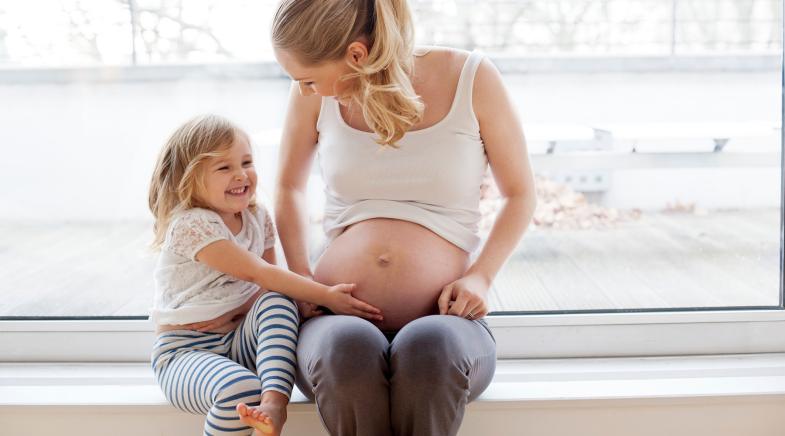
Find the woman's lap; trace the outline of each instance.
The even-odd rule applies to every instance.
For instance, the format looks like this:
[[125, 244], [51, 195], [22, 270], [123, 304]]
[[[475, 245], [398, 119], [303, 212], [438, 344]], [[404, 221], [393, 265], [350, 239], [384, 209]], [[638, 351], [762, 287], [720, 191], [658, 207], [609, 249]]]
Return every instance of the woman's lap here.
[[[371, 322], [355, 317], [329, 315], [311, 319], [301, 326], [298, 348], [298, 386], [310, 399], [315, 397], [324, 423], [333, 434], [372, 434], [369, 426], [382, 424], [361, 422], [368, 412], [373, 412], [377, 421], [386, 422], [391, 434], [425, 434], [423, 428], [440, 429], [440, 434], [454, 434], [460, 424], [466, 403], [476, 398], [490, 383], [495, 367], [495, 343], [483, 321], [472, 321], [452, 316], [433, 315], [412, 321], [397, 332], [391, 342]], [[343, 428], [344, 421], [353, 421], [356, 428]], [[354, 414], [345, 409], [357, 409]]]
[[434, 315], [421, 318], [409, 323], [397, 333], [390, 346], [390, 361], [393, 380], [405, 370], [409, 378], [418, 377], [424, 381], [441, 379], [447, 382], [444, 378], [448, 365], [452, 365], [466, 375], [466, 379], [461, 381], [468, 393], [468, 401], [474, 400], [487, 388], [495, 371], [496, 355], [495, 341], [483, 320], [469, 320], [449, 315]]

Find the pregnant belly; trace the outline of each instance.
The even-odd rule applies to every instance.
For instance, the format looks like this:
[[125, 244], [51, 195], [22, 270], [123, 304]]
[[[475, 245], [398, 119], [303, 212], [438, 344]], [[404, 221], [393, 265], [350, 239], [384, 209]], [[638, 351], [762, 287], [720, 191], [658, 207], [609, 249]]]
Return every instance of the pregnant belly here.
[[424, 227], [407, 221], [379, 218], [368, 220], [352, 225], [331, 242], [319, 260], [314, 271], [314, 279], [325, 284], [356, 283], [357, 288], [353, 295], [383, 310], [384, 321], [375, 323], [382, 330], [397, 330], [410, 321], [423, 316], [438, 313], [437, 299], [442, 288], [462, 275], [468, 266], [468, 254]]

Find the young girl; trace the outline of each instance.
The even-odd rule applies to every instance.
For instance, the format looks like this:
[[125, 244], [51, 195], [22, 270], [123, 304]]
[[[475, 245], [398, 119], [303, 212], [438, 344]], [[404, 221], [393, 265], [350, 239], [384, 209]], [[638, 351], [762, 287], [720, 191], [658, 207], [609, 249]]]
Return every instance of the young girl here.
[[327, 287], [275, 266], [275, 228], [265, 208], [255, 202], [256, 176], [248, 136], [228, 121], [213, 114], [191, 119], [173, 133], [161, 152], [152, 179], [149, 195], [150, 208], [155, 217], [155, 247], [161, 250], [155, 272], [156, 292], [151, 318], [158, 328], [151, 361], [157, 380], [168, 400], [180, 410], [206, 415], [204, 435], [248, 435], [254, 427], [257, 434], [279, 434], [286, 418], [286, 407], [294, 384], [299, 316], [292, 298], [324, 306], [335, 312], [382, 320], [381, 311], [351, 296], [354, 285], [343, 284]]

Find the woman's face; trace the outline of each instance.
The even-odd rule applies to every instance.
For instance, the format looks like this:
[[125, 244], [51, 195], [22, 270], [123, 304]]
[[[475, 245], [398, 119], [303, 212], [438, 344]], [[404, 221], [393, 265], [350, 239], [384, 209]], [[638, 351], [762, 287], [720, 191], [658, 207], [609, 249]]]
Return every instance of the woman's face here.
[[341, 81], [340, 77], [353, 71], [344, 60], [328, 61], [312, 66], [306, 66], [299, 62], [293, 54], [285, 50], [275, 49], [275, 56], [280, 65], [291, 78], [298, 83], [301, 95], [306, 96], [312, 95], [327, 96], [332, 96], [343, 104], [348, 103], [347, 92], [351, 87], [351, 81]]

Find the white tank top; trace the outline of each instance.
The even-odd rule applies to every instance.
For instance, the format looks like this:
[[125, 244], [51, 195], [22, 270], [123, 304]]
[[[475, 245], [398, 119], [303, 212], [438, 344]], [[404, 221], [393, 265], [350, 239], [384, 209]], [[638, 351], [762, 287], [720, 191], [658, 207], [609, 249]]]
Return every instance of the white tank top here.
[[485, 151], [480, 135], [478, 121], [472, 107], [472, 92], [474, 77], [483, 55], [475, 51], [470, 54], [462, 69], [452, 105], [447, 115], [435, 125], [419, 130], [407, 132], [397, 144], [399, 148], [382, 147], [374, 141], [377, 135], [350, 127], [341, 116], [338, 102], [332, 97], [323, 97], [317, 126], [318, 134], [318, 160], [325, 186], [326, 200], [323, 225], [329, 243], [349, 225], [372, 218], [393, 218], [412, 222], [422, 225], [470, 254], [478, 247], [480, 240], [478, 235], [480, 186], [487, 166]]

